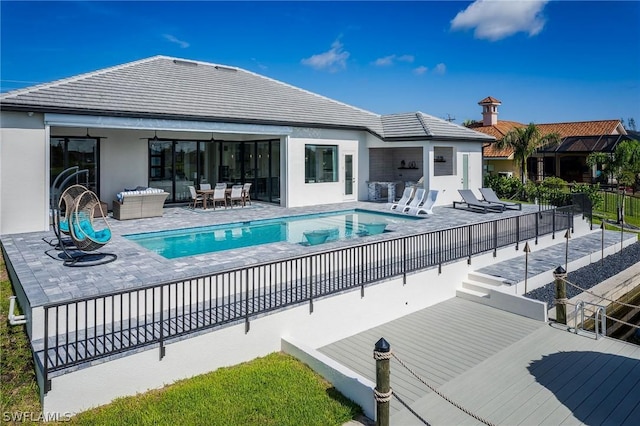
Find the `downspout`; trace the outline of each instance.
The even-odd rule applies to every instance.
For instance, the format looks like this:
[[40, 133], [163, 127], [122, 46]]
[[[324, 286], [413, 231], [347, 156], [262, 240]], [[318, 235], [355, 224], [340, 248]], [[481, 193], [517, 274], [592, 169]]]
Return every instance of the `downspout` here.
[[15, 310], [15, 302], [16, 296], [11, 296], [9, 299], [10, 304], [9, 307], [8, 318], [10, 326], [11, 325], [21, 325], [26, 324], [26, 322], [25, 315], [16, 315], [14, 314]]

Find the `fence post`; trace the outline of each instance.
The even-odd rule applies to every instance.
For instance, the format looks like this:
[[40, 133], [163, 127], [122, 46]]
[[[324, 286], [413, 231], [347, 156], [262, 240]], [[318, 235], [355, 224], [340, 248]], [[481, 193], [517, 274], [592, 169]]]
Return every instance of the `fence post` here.
[[517, 251], [519, 250], [519, 246], [520, 228], [520, 222], [519, 217], [521, 216], [516, 216], [516, 243], [515, 250]]
[[376, 387], [374, 390], [374, 398], [376, 402], [376, 426], [389, 426], [390, 408], [389, 406], [392, 395], [392, 391], [390, 385], [390, 367], [391, 349], [389, 344], [384, 338], [380, 338], [376, 343], [374, 347], [373, 357], [376, 361]]
[[493, 256], [494, 258], [497, 257], [498, 236], [498, 220], [494, 220], [493, 225], [493, 241], [494, 245]]
[[564, 280], [567, 275], [566, 270], [562, 266], [558, 266], [554, 271], [553, 274], [555, 282], [556, 296], [555, 303], [556, 301], [556, 322], [567, 325], [566, 314], [566, 305], [567, 301], [566, 288], [566, 284]]

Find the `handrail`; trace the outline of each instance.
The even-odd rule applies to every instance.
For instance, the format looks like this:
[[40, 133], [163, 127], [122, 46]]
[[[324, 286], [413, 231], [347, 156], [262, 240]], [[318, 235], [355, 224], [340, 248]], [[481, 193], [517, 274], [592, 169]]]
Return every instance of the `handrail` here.
[[[585, 305], [589, 305], [597, 307], [594, 314], [594, 333], [597, 340], [602, 336], [606, 336], [606, 307], [604, 306], [593, 303], [580, 300], [576, 304], [574, 310], [574, 334], [578, 334], [579, 330], [585, 331], [584, 327], [585, 321], [585, 313], [584, 315]], [[581, 315], [580, 328], [578, 328], [578, 313]], [[600, 324], [599, 321], [599, 316], [600, 318]]]
[[249, 331], [250, 318], [290, 306], [308, 303], [312, 313], [314, 299], [360, 287], [364, 297], [365, 285], [437, 266], [440, 272], [443, 264], [488, 252], [529, 239], [566, 229], [574, 221], [570, 212], [554, 208], [537, 212], [428, 232], [357, 244], [330, 250], [238, 267], [176, 280], [172, 280], [104, 294], [44, 304], [45, 322], [44, 349], [41, 353], [45, 382], [49, 373], [121, 352], [158, 343], [161, 358], [164, 354], [164, 344], [170, 339], [230, 323], [245, 322], [245, 331]]

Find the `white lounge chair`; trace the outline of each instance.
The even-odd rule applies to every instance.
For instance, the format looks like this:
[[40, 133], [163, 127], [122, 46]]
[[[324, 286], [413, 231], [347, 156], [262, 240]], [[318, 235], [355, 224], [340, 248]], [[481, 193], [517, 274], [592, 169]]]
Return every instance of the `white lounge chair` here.
[[429, 190], [429, 191], [423, 204], [420, 206], [413, 208], [413, 207], [408, 210], [407, 213], [416, 216], [422, 213], [429, 214], [433, 214], [432, 208], [437, 198], [438, 190]]
[[421, 206], [424, 202], [426, 193], [425, 189], [421, 188], [417, 188], [415, 192], [414, 196], [410, 203], [403, 207], [402, 211], [405, 213], [409, 211], [413, 208], [417, 208]]
[[392, 210], [396, 210], [396, 209], [400, 210], [407, 206], [411, 200], [414, 192], [414, 189], [411, 187], [406, 187], [401, 198], [398, 202], [389, 204], [389, 209]]

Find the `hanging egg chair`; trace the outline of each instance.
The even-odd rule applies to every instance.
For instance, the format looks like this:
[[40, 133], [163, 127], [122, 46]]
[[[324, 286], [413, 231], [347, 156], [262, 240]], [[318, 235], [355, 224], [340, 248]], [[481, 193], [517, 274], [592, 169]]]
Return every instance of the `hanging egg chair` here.
[[61, 195], [58, 205], [58, 210], [61, 211], [64, 203], [65, 210], [65, 214], [58, 219], [57, 228], [60, 232], [66, 235], [70, 235], [69, 224], [69, 219], [73, 211], [76, 199], [82, 194], [88, 190], [85, 186], [76, 184], [67, 188]]
[[96, 230], [93, 225], [93, 214], [94, 208], [98, 207], [102, 211], [98, 197], [93, 191], [86, 190], [75, 199], [75, 203], [69, 221], [69, 227], [70, 235], [76, 247], [82, 251], [92, 251], [100, 248], [110, 241], [111, 237], [111, 229], [107, 221], [104, 217], [104, 212], [102, 212], [102, 223], [104, 226], [101, 230]]
[[[84, 252], [92, 252], [101, 248], [111, 240], [112, 236], [111, 229], [103, 211], [98, 196], [92, 191], [86, 190], [75, 199], [72, 211], [69, 217], [69, 234], [77, 250]], [[108, 253], [83, 253], [80, 255], [75, 255], [69, 254], [69, 258], [63, 263], [67, 266], [92, 266], [112, 262], [118, 257], [114, 254]], [[93, 212], [95, 208], [100, 209], [101, 215], [99, 222], [101, 228], [94, 227], [94, 221]]]

